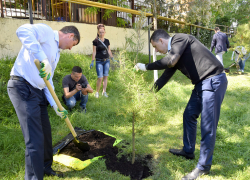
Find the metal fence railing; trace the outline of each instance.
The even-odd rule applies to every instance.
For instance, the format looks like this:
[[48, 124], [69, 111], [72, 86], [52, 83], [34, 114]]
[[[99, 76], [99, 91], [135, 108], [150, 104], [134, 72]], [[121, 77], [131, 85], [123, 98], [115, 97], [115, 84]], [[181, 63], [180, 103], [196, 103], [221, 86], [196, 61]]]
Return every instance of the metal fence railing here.
[[[106, 4], [93, 1], [83, 0], [32, 0], [32, 15], [33, 19], [40, 19], [52, 21], [61, 21], [74, 22], [95, 24], [102, 23], [106, 25], [113, 26], [121, 26], [129, 28], [137, 21], [137, 15], [140, 15], [140, 9], [148, 9], [146, 14], [150, 23], [152, 22], [151, 6], [147, 4], [142, 0], [128, 0], [116, 6], [110, 4]], [[0, 0], [0, 11], [1, 17], [18, 18], [29, 18], [28, 3], [29, 0]], [[199, 28], [209, 31], [213, 31], [213, 29], [200, 26], [182, 21], [177, 20], [166, 17], [166, 12], [159, 12], [158, 21], [160, 26], [157, 27], [162, 28], [168, 28], [168, 32], [177, 32], [184, 27], [186, 32], [191, 34], [192, 30]], [[98, 8], [98, 10], [94, 12], [87, 12], [90, 7]], [[106, 12], [107, 11], [111, 11], [108, 18], [103, 18]], [[225, 32], [229, 35], [231, 33]], [[148, 22], [146, 22], [145, 27]]]
[[[29, 16], [28, 0], [0, 0], [0, 11], [1, 17], [13, 18], [28, 19], [30, 15]], [[33, 19], [39, 19], [48, 20], [52, 20], [51, 17], [52, 15], [50, 10], [51, 8], [50, 0], [32, 0], [32, 15]]]

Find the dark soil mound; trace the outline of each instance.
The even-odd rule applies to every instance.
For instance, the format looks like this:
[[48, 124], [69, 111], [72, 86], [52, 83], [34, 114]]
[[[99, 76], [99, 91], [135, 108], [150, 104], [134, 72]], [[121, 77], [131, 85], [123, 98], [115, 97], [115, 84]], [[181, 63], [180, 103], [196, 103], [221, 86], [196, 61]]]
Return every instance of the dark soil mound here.
[[130, 160], [129, 162], [127, 157], [123, 155], [119, 160], [117, 157], [118, 151], [119, 151], [117, 147], [113, 147], [113, 145], [116, 139], [103, 133], [99, 131], [91, 131], [91, 132], [80, 135], [78, 136], [78, 140], [88, 142], [89, 146], [90, 146], [90, 150], [86, 152], [83, 152], [77, 148], [73, 142], [71, 142], [60, 151], [61, 154], [65, 154], [79, 159], [83, 161], [89, 159], [91, 159], [98, 156], [104, 156], [107, 168], [108, 169], [113, 171], [113, 172], [117, 171], [124, 175], [129, 176], [133, 179], [138, 179], [138, 180], [151, 176], [152, 174], [148, 166], [147, 165], [150, 161], [153, 158], [149, 155], [141, 159], [137, 159], [133, 165]]

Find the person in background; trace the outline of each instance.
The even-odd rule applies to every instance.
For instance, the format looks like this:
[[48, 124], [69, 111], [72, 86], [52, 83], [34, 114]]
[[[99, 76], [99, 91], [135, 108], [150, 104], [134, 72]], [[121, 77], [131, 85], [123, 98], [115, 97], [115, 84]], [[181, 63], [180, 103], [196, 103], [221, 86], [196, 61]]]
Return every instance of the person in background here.
[[[78, 29], [74, 26], [66, 26], [58, 31], [53, 31], [47, 24], [26, 24], [21, 26], [17, 29], [16, 34], [22, 44], [22, 46], [10, 73], [10, 79], [8, 82], [7, 89], [9, 97], [14, 107], [20, 123], [26, 147], [25, 152], [25, 180], [42, 180], [45, 175], [52, 176], [63, 177], [63, 173], [58, 171], [54, 171], [51, 167], [53, 160], [52, 138], [51, 129], [47, 108], [47, 103], [48, 101], [55, 111], [57, 115], [64, 119], [68, 116], [66, 110], [61, 111], [60, 112], [43, 79], [45, 76], [52, 86], [54, 88], [52, 79], [60, 57], [60, 49], [69, 49], [69, 50], [80, 42], [80, 35]], [[34, 62], [35, 58], [41, 62], [41, 67], [40, 74]]]
[[[231, 59], [232, 61], [235, 53], [235, 62], [239, 64], [240, 69], [237, 71], [244, 72], [245, 64], [246, 60], [250, 57], [250, 52], [248, 55], [246, 49], [242, 46], [237, 46], [233, 52], [232, 55]], [[241, 53], [243, 56], [242, 58], [240, 57], [239, 56]], [[239, 59], [237, 58], [239, 57]]]
[[88, 101], [88, 93], [93, 93], [93, 90], [89, 84], [86, 77], [82, 74], [82, 69], [78, 66], [74, 66], [70, 75], [66, 75], [63, 79], [62, 83], [64, 92], [63, 99], [66, 105], [69, 109], [70, 111], [75, 105], [77, 103], [75, 102], [80, 100], [81, 101], [80, 104], [81, 112], [87, 113], [86, 112], [86, 105]]
[[97, 29], [97, 36], [93, 41], [93, 46], [92, 61], [90, 65], [90, 69], [91, 68], [94, 66], [94, 62], [96, 59], [96, 70], [98, 78], [97, 80], [95, 97], [98, 98], [99, 98], [99, 91], [101, 86], [102, 80], [103, 82], [103, 86], [102, 95], [106, 97], [108, 97], [108, 95], [106, 92], [107, 85], [108, 81], [109, 70], [110, 66], [110, 61], [109, 57], [111, 57], [111, 59], [113, 62], [117, 62], [118, 61], [114, 60], [112, 53], [110, 49], [110, 43], [108, 39], [104, 38], [105, 34], [106, 34], [104, 25], [102, 24], [98, 24]]
[[154, 87], [157, 92], [167, 83], [177, 70], [180, 70], [185, 76], [191, 80], [194, 87], [189, 101], [183, 115], [183, 148], [179, 149], [169, 149], [169, 152], [175, 155], [184, 157], [187, 159], [195, 159], [195, 152], [197, 124], [197, 119], [201, 114], [201, 120], [200, 124], [201, 128], [200, 156], [196, 168], [181, 179], [184, 180], [196, 179], [201, 176], [209, 173], [211, 168], [216, 136], [216, 132], [219, 119], [221, 106], [227, 87], [228, 82], [222, 65], [210, 51], [199, 41], [193, 36], [186, 34], [178, 33], [171, 37], [169, 35], [165, 30], [157, 29], [152, 35], [150, 39], [152, 45], [156, 51], [164, 54], [168, 53], [168, 55], [161, 59], [152, 63], [147, 64], [137, 63], [135, 66], [136, 69], [144, 71], [151, 70], [165, 70], [159, 79], [155, 82]]
[[229, 48], [229, 43], [228, 38], [226, 34], [221, 32], [220, 31], [219, 27], [216, 27], [214, 31], [215, 31], [215, 34], [213, 35], [213, 39], [212, 39], [210, 51], [212, 52], [214, 47], [215, 47], [215, 51], [216, 57], [221, 63], [223, 66], [223, 55], [226, 51], [227, 53], [227, 48]]

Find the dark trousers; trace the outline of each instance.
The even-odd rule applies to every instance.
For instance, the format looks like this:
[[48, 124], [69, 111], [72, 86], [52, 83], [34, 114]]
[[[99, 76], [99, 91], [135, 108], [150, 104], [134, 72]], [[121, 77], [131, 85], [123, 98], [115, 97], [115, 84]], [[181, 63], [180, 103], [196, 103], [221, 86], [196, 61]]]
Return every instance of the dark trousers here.
[[183, 137], [183, 143], [184, 145], [183, 150], [187, 153], [194, 153], [195, 149], [196, 138], [197, 124], [197, 119], [201, 113], [201, 133], [200, 152], [200, 156], [197, 167], [201, 170], [209, 170], [211, 169], [213, 153], [215, 144], [216, 134], [217, 127], [219, 119], [221, 106], [227, 87], [227, 79], [225, 73], [220, 74], [204, 80], [196, 85], [195, 86], [189, 101], [184, 112], [183, 119], [183, 126], [184, 130]]
[[53, 158], [53, 154], [51, 132], [51, 128], [48, 115], [47, 108], [47, 101], [43, 90], [36, 89], [26, 82], [15, 80], [9, 80], [7, 88], [9, 96], [14, 107], [19, 120], [23, 135], [26, 147], [25, 154], [25, 180], [42, 180], [44, 175], [44, 171], [50, 169], [52, 164]]

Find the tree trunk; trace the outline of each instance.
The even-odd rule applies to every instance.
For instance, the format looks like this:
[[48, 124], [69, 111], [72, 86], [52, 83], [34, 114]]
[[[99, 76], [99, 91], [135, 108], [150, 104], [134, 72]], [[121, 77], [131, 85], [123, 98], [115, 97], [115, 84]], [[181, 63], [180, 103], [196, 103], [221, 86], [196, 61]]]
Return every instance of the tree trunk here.
[[0, 5], [1, 15], [2, 19], [4, 16], [3, 11], [3, 7], [2, 0], [0, 0]]
[[[200, 28], [197, 28], [197, 39], [200, 40]], [[198, 23], [199, 27], [201, 23], [199, 20]]]
[[[136, 15], [132, 14], [132, 27], [135, 22], [135, 16]], [[134, 10], [134, 0], [131, 0], [131, 9]]]
[[135, 160], [135, 134], [134, 130], [135, 120], [135, 112], [133, 112], [133, 116], [132, 119], [133, 117], [132, 122], [132, 164], [134, 164]]

